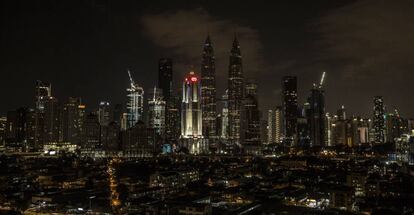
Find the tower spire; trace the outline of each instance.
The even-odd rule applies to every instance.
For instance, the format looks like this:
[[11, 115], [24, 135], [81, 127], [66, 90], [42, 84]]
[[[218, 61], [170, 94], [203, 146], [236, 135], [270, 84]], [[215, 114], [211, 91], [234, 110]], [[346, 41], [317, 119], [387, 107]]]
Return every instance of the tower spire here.
[[241, 54], [240, 46], [239, 43], [238, 38], [236, 33], [235, 33], [232, 46], [231, 52], [232, 54], [236, 54], [240, 56]]

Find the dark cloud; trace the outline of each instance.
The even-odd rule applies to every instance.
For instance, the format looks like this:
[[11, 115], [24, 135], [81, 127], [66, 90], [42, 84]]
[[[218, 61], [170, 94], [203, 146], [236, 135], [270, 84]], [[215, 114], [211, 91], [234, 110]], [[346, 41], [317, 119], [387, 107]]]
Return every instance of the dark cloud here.
[[100, 100], [108, 100], [114, 103], [125, 103], [125, 89], [128, 85], [127, 68], [131, 70], [137, 82], [146, 89], [152, 88], [157, 82], [157, 62], [160, 57], [172, 57], [175, 63], [176, 83], [193, 65], [195, 70], [199, 70], [203, 43], [209, 31], [216, 52], [218, 96], [227, 86], [228, 58], [234, 34], [238, 35], [242, 50], [245, 76], [257, 79], [259, 84], [259, 101], [262, 111], [280, 104], [281, 78], [285, 75], [298, 75], [299, 102], [303, 103], [308, 95], [313, 82], [317, 82], [322, 72], [326, 71], [326, 92], [327, 110], [333, 112], [343, 104], [353, 113], [370, 116], [372, 112], [372, 96], [382, 94], [388, 107], [397, 106], [403, 115], [412, 117], [414, 102], [410, 97], [413, 91], [414, 69], [414, 30], [412, 26], [414, 2], [409, 0], [350, 0], [275, 1], [271, 4], [267, 1], [163, 1], [159, 0], [143, 1], [126, 0], [122, 1], [102, 1], [0, 1], [1, 18], [0, 45], [1, 96], [5, 102], [0, 103], [0, 115], [18, 106], [33, 106], [34, 80], [39, 79], [52, 82], [54, 95], [64, 102], [68, 96], [81, 96], [90, 109], [94, 109]]
[[[320, 39], [315, 41], [316, 48], [319, 52], [315, 59], [331, 70], [332, 77], [328, 80], [335, 85], [329, 87], [327, 92], [332, 103], [348, 103], [352, 110], [359, 112], [369, 113], [372, 105], [372, 95], [384, 95], [388, 106], [396, 106], [411, 114], [409, 107], [414, 104], [407, 92], [414, 90], [411, 82], [414, 78], [414, 64], [411, 58], [414, 54], [414, 30], [412, 26], [414, 1], [405, 1], [369, 0], [363, 0], [332, 11], [311, 26], [320, 34]], [[365, 109], [360, 109], [361, 104]]]
[[262, 45], [258, 31], [250, 26], [241, 25], [229, 20], [213, 16], [200, 7], [195, 9], [170, 11], [158, 14], [154, 14], [146, 15], [141, 18], [141, 23], [144, 27], [143, 32], [156, 46], [161, 47], [164, 52], [159, 56], [172, 56], [175, 62], [174, 68], [178, 77], [183, 77], [192, 65], [196, 71], [199, 71], [203, 44], [207, 35], [210, 34], [212, 39], [216, 58], [217, 85], [222, 93], [225, 86], [227, 86], [228, 69], [228, 58], [234, 36], [236, 34], [240, 42], [243, 56], [244, 71], [247, 76], [255, 76], [260, 72], [259, 68], [263, 68], [264, 64], [262, 50]]

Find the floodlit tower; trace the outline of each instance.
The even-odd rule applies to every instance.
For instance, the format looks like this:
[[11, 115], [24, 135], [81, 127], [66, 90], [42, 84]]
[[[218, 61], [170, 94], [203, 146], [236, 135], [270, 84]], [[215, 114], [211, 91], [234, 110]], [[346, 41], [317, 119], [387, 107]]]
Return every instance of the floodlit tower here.
[[184, 147], [188, 149], [190, 153], [195, 154], [199, 154], [205, 152], [205, 148], [202, 141], [202, 123], [201, 100], [200, 98], [201, 92], [200, 80], [192, 70], [185, 78], [183, 82], [182, 89], [182, 96], [181, 119], [181, 137]]

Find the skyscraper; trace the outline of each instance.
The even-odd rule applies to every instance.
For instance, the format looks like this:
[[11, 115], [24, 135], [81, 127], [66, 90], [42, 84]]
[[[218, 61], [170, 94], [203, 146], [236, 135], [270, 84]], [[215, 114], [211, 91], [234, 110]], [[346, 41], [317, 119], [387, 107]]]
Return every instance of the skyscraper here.
[[7, 116], [6, 128], [5, 135], [6, 143], [9, 145], [15, 146], [19, 145], [22, 146], [23, 142], [25, 142], [27, 138], [27, 125], [28, 120], [27, 116], [28, 110], [27, 108], [19, 108], [17, 109], [12, 111], [8, 111]]
[[270, 144], [271, 143], [279, 143], [282, 141], [283, 137], [282, 117], [282, 107], [278, 106], [273, 110], [268, 110], [268, 120], [267, 124], [268, 130], [268, 138], [267, 142]]
[[101, 101], [99, 104], [98, 115], [98, 119], [101, 126], [107, 126], [109, 124], [110, 120], [110, 103], [106, 101]]
[[179, 138], [181, 134], [181, 129], [180, 108], [180, 102], [181, 104], [180, 98], [176, 95], [172, 95], [169, 100], [170, 101], [166, 101], [166, 118], [165, 116], [166, 124], [166, 140], [170, 143], [176, 143]]
[[48, 100], [52, 95], [51, 88], [51, 84], [46, 82], [43, 82], [39, 80], [36, 81], [35, 90], [35, 116], [34, 128], [35, 126], [34, 134], [35, 138], [34, 139], [34, 143], [36, 150], [42, 150], [42, 146], [44, 142], [44, 126], [45, 120], [44, 122], [45, 112], [45, 107]]
[[375, 143], [384, 143], [385, 141], [385, 111], [384, 102], [382, 96], [375, 96], [374, 99], [373, 118], [374, 135], [374, 139]]
[[257, 84], [253, 81], [248, 81], [245, 86], [245, 90], [246, 94], [245, 98], [243, 102], [243, 112], [242, 114], [244, 123], [241, 124], [244, 126], [243, 133], [243, 142], [245, 153], [251, 154], [255, 154], [259, 153], [261, 144], [260, 131], [261, 127], [260, 122], [260, 112], [258, 106]]
[[154, 129], [156, 133], [158, 136], [163, 138], [165, 134], [165, 113], [166, 103], [163, 99], [162, 92], [160, 88], [154, 87], [153, 91], [151, 91], [148, 100], [148, 127]]
[[183, 146], [188, 149], [190, 153], [195, 154], [203, 153], [207, 149], [203, 146], [202, 137], [202, 116], [200, 95], [201, 95], [200, 81], [193, 71], [191, 71], [184, 80], [182, 88], [183, 92], [182, 96], [181, 121], [181, 135]]
[[173, 90], [173, 61], [169, 58], [162, 58], [159, 60], [158, 75], [158, 86], [162, 91], [163, 99], [166, 103], [165, 108], [165, 138], [168, 143], [175, 143], [180, 135], [180, 112], [179, 108], [180, 104], [180, 101]]
[[73, 144], [80, 144], [82, 136], [83, 129], [83, 125], [85, 114], [85, 106], [81, 104], [81, 98], [71, 97], [67, 100], [69, 101], [64, 105], [63, 110], [63, 129], [62, 127], [63, 135], [63, 141], [65, 142], [69, 142]]
[[402, 134], [407, 132], [407, 123], [405, 123], [405, 121], [400, 115], [397, 109], [396, 110], [395, 108], [393, 113], [388, 113], [387, 112], [385, 121], [386, 133], [386, 141], [389, 142], [394, 142], [396, 138], [400, 138]]
[[82, 141], [81, 146], [81, 152], [84, 154], [89, 154], [96, 150], [102, 150], [103, 148], [100, 140], [101, 138], [101, 131], [98, 116], [96, 113], [90, 113], [85, 116], [85, 119], [84, 126], [85, 132], [84, 141]]
[[139, 121], [143, 119], [143, 102], [144, 92], [143, 88], [136, 84], [132, 78], [129, 69], [128, 72], [130, 80], [130, 86], [131, 87], [127, 88], [128, 95], [127, 93], [128, 100], [127, 105], [127, 128], [132, 127]]
[[283, 104], [283, 117], [284, 133], [285, 139], [287, 146], [293, 146], [296, 144], [297, 136], [297, 115], [298, 111], [297, 92], [297, 78], [294, 76], [284, 76], [282, 82], [282, 90], [283, 96], [282, 94]]
[[124, 112], [124, 106], [121, 104], [115, 104], [113, 111], [113, 113], [112, 118], [114, 122], [115, 122], [119, 125], [121, 125], [121, 119]]
[[242, 102], [244, 98], [244, 81], [242, 67], [242, 59], [240, 47], [237, 37], [235, 37], [233, 43], [229, 59], [229, 68], [228, 91], [228, 99], [229, 121], [229, 139], [230, 143], [240, 145], [241, 141], [241, 118]]
[[217, 137], [216, 124], [216, 119], [217, 115], [216, 110], [216, 95], [215, 72], [215, 61], [214, 52], [210, 38], [210, 36], [208, 36], [205, 42], [202, 56], [201, 73], [201, 98], [202, 110], [203, 132], [204, 137], [209, 139]]
[[47, 143], [54, 142], [58, 142], [62, 140], [60, 125], [61, 116], [61, 112], [59, 104], [57, 99], [56, 98], [51, 96], [46, 100], [44, 108], [44, 131], [45, 137], [44, 141]]
[[228, 134], [229, 130], [228, 109], [228, 90], [226, 90], [224, 95], [222, 96], [222, 100], [223, 106], [221, 116], [221, 129], [220, 135], [222, 140], [227, 140], [229, 136]]
[[7, 117], [0, 117], [0, 145], [3, 145], [5, 142], [7, 126], [6, 127], [7, 123]]
[[332, 116], [328, 113], [326, 113], [325, 116], [325, 146], [332, 146]]
[[36, 83], [35, 102], [36, 111], [42, 113], [44, 112], [45, 104], [48, 99], [51, 95], [51, 84], [46, 82], [43, 82], [39, 80], [37, 80]]
[[283, 120], [282, 111], [282, 107], [278, 106], [277, 106], [274, 112], [274, 142], [279, 143], [283, 140], [283, 128], [282, 123], [283, 125], [282, 118]]
[[315, 86], [311, 90], [310, 96], [308, 98], [309, 107], [307, 115], [307, 120], [309, 128], [310, 136], [310, 146], [325, 146], [325, 105], [324, 92], [320, 86], [313, 85]]
[[268, 109], [267, 122], [267, 143], [270, 144], [274, 142], [274, 122], [273, 118], [274, 112], [271, 108], [269, 111]]

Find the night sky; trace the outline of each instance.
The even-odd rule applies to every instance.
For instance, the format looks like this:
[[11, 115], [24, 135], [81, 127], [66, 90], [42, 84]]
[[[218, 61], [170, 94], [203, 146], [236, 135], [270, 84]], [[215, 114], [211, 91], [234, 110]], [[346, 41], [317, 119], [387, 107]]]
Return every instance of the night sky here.
[[277, 3], [273, 1], [179, 1], [83, 0], [59, 1], [55, 0], [27, 1], [0, 1], [0, 81], [0, 112], [3, 116], [9, 110], [22, 106], [34, 106], [34, 84], [37, 79], [51, 82], [53, 95], [63, 102], [70, 96], [79, 96], [88, 107], [94, 109], [101, 100], [109, 101], [113, 104], [125, 102], [128, 83], [127, 69], [131, 70], [135, 80], [147, 91], [157, 83], [158, 58], [169, 57], [174, 61], [174, 79], [177, 84], [192, 66], [199, 72], [203, 42], [209, 32], [215, 49], [218, 96], [222, 95], [227, 85], [228, 57], [234, 35], [239, 37], [243, 58], [243, 67], [246, 78], [255, 78], [259, 84], [259, 104], [262, 111], [280, 104], [281, 77], [285, 75], [298, 75], [299, 101], [302, 105], [314, 81], [318, 82], [323, 71], [327, 72], [325, 87], [328, 112], [335, 112], [342, 104], [352, 113], [369, 117], [372, 112], [372, 96], [383, 95], [388, 110], [398, 107], [403, 117], [413, 117], [414, 65], [414, 0], [374, 0], [344, 1], [340, 0], [288, 1]]

